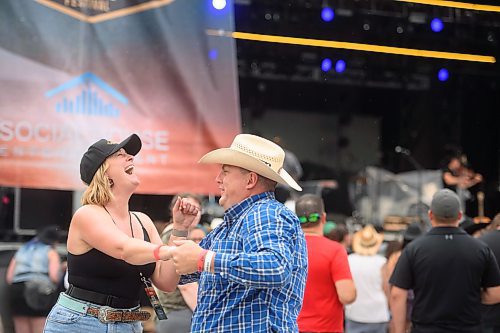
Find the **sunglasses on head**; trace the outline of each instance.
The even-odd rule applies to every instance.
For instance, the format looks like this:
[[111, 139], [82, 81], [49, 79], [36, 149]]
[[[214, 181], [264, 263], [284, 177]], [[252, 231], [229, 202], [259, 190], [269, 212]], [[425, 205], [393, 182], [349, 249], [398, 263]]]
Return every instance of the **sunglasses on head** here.
[[300, 222], [303, 223], [312, 222], [316, 222], [320, 220], [321, 216], [319, 213], [313, 213], [308, 216], [300, 216], [298, 217]]

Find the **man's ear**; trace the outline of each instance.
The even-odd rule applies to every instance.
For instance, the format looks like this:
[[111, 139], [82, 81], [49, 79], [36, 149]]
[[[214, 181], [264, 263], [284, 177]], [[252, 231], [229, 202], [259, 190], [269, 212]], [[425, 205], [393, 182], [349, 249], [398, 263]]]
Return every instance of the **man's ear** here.
[[257, 185], [258, 181], [258, 179], [259, 175], [258, 175], [254, 172], [249, 172], [248, 175], [246, 189], [252, 189]]
[[321, 215], [321, 219], [320, 221], [322, 222], [319, 222], [323, 225], [325, 225], [327, 221], [326, 217], [327, 217], [326, 211], [325, 213], [324, 211]]

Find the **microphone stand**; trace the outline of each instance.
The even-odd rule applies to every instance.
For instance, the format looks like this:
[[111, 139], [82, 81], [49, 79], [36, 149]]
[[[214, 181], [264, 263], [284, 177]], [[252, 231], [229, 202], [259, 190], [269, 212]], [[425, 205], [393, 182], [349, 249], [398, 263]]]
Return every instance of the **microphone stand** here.
[[406, 150], [399, 152], [403, 155], [407, 157], [407, 159], [417, 171], [417, 191], [418, 195], [417, 210], [417, 214], [420, 221], [420, 223], [422, 226], [424, 220], [422, 216], [422, 212], [421, 211], [423, 202], [422, 199], [422, 178], [421, 173], [423, 169], [422, 165], [412, 156], [411, 151], [404, 149]]

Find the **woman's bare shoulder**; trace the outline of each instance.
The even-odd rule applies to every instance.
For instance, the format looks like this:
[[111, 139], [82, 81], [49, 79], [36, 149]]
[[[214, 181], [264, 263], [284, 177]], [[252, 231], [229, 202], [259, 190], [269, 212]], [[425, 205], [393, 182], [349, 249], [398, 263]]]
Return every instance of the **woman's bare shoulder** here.
[[102, 206], [88, 204], [80, 207], [75, 211], [74, 216], [84, 215], [91, 214], [97, 214], [105, 212]]
[[150, 217], [146, 214], [142, 212], [136, 211], [131, 211], [131, 213], [135, 215], [140, 219], [142, 223], [146, 225], [147, 224], [153, 224], [153, 223]]

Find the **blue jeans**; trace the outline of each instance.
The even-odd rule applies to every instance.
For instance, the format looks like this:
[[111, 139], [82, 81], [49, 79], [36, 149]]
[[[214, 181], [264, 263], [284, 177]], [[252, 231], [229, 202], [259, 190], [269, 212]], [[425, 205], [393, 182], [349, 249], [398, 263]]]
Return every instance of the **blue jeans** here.
[[[67, 333], [71, 332], [114, 333], [139, 333], [143, 332], [141, 321], [127, 322], [116, 322], [102, 323], [99, 319], [73, 310], [65, 307], [57, 303], [52, 309], [47, 317], [45, 326], [44, 333]], [[82, 304], [89, 304], [98, 307], [98, 305], [83, 302]]]

